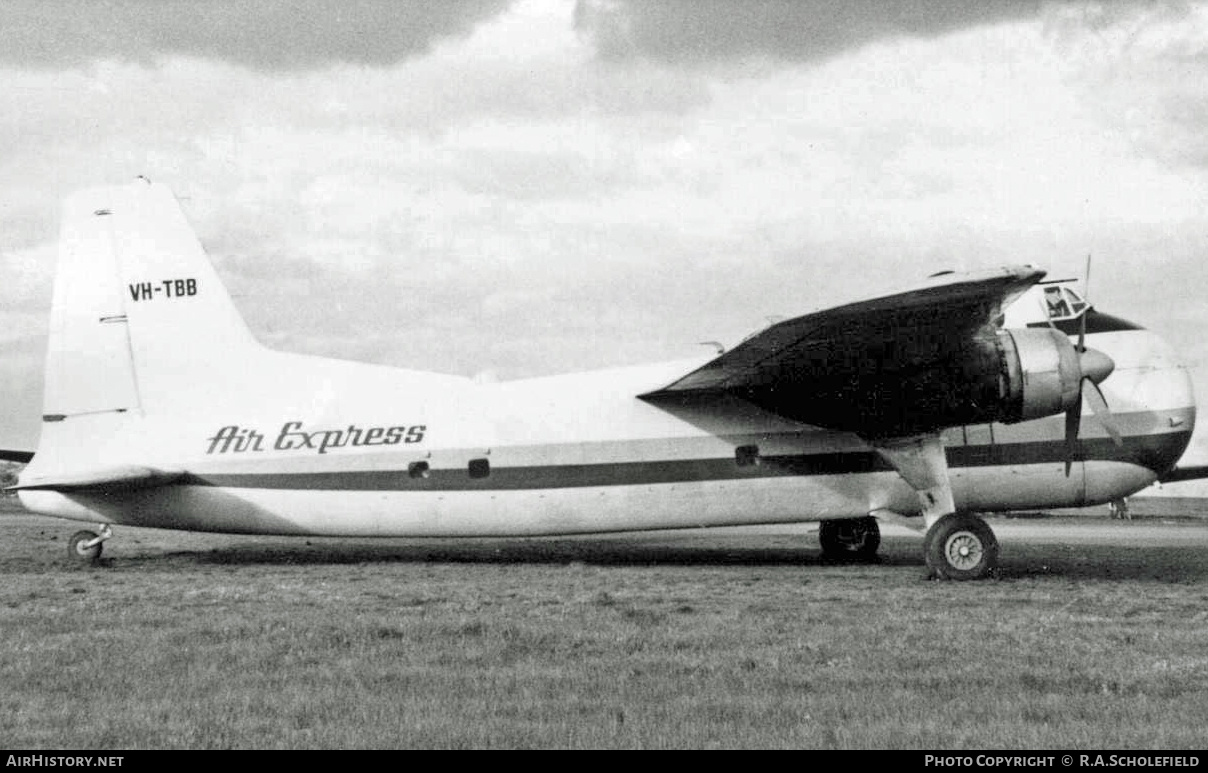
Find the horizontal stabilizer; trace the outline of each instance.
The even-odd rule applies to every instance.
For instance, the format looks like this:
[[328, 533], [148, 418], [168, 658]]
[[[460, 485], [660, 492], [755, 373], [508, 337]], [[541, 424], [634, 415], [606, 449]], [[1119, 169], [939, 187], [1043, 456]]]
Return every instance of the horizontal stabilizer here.
[[184, 472], [163, 470], [135, 465], [127, 465], [84, 472], [23, 478], [17, 485], [9, 488], [16, 490], [44, 490], [67, 491], [94, 490], [106, 491], [142, 489], [168, 485], [184, 478]]
[[17, 462], [24, 464], [30, 462], [34, 456], [34, 452], [8, 449], [0, 449], [0, 460], [5, 461]]

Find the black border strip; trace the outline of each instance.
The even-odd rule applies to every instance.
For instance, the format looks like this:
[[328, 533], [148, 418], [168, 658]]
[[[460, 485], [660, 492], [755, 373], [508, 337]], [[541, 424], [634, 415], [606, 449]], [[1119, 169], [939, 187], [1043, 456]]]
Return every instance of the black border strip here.
[[[572, 465], [492, 466], [489, 478], [471, 479], [466, 468], [430, 469], [427, 477], [411, 478], [406, 469], [392, 470], [291, 473], [243, 473], [189, 474], [182, 483], [223, 487], [296, 490], [423, 491], [476, 491], [577, 488], [599, 486], [624, 486], [802, 476], [820, 476], [894, 471], [892, 466], [873, 450], [762, 457], [757, 465], [739, 466], [734, 458], [648, 461]], [[1122, 447], [1105, 438], [1080, 441], [1073, 461], [1115, 461], [1147, 467], [1160, 475], [1172, 467], [1188, 444], [1191, 432], [1176, 432], [1125, 437]], [[1063, 439], [987, 446], [960, 446], [946, 449], [950, 468], [959, 469], [1065, 462], [1067, 450]]]

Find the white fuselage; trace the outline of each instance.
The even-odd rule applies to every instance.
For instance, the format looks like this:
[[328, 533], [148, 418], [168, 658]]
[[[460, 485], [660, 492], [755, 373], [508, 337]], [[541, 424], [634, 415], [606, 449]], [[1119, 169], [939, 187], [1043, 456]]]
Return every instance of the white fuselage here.
[[[490, 384], [456, 378], [261, 350], [263, 356], [232, 364], [231, 371], [204, 383], [141, 384], [160, 396], [144, 415], [104, 413], [45, 424], [41, 449], [30, 470], [38, 475], [70, 472], [102, 458], [114, 465], [138, 465], [179, 474], [178, 483], [130, 490], [76, 491], [22, 490], [22, 502], [33, 511], [79, 520], [219, 532], [367, 536], [467, 536], [546, 535], [853, 518], [884, 510], [910, 515], [920, 509], [915, 491], [859, 437], [784, 420], [734, 398], [717, 398], [706, 406], [668, 410], [635, 397], [670, 382], [707, 359]], [[1088, 344], [1112, 356], [1117, 368], [1101, 386], [1125, 438], [1118, 448], [1089, 413], [1083, 418], [1078, 457], [1067, 477], [1063, 416], [1009, 425], [954, 427], [944, 433], [957, 509], [986, 511], [1085, 505], [1117, 499], [1149, 485], [1178, 458], [1188, 443], [1195, 416], [1190, 380], [1166, 344], [1148, 330], [1126, 329], [1091, 334]], [[103, 447], [77, 445], [80, 436], [104, 439]]]
[[[818, 414], [797, 410], [787, 394], [811, 395], [810, 372], [825, 382], [828, 366], [806, 357], [791, 360], [792, 377], [767, 411], [717, 389], [684, 401], [653, 402], [638, 397], [681, 381], [711, 358], [489, 385], [455, 377], [269, 351], [256, 343], [170, 189], [142, 178], [128, 184], [81, 191], [66, 199], [49, 331], [41, 441], [18, 486], [23, 503], [33, 511], [85, 521], [226, 532], [333, 535], [430, 536], [543, 535], [856, 518], [876, 513], [918, 514], [922, 495], [948, 508], [947, 483], [927, 470], [913, 489], [901, 465], [944, 466], [933, 434], [915, 459], [894, 451], [897, 466], [855, 434], [817, 428], [784, 417]], [[1018, 424], [950, 427], [942, 435], [955, 509], [988, 510], [1066, 506], [1106, 501], [1138, 491], [1174, 464], [1190, 440], [1195, 407], [1187, 374], [1158, 336], [1111, 316], [1087, 313], [1087, 344], [1112, 359], [1115, 369], [1100, 384], [1124, 440], [1118, 447], [1093, 417], [1084, 415], [1077, 445], [1067, 447], [1063, 415]], [[926, 321], [954, 299], [968, 322], [1005, 304], [1006, 328], [1053, 325], [1076, 336], [1084, 300], [1037, 283], [1044, 272], [1026, 265], [931, 281], [925, 287], [859, 304], [865, 312], [907, 324], [906, 336], [972, 335], [953, 318], [930, 328]], [[739, 371], [796, 342], [778, 340], [798, 328], [776, 324], [733, 350]], [[873, 359], [884, 340], [856, 340]], [[917, 329], [899, 315], [901, 303], [918, 314]], [[862, 335], [893, 337], [883, 324]], [[845, 407], [832, 394], [827, 410]]]

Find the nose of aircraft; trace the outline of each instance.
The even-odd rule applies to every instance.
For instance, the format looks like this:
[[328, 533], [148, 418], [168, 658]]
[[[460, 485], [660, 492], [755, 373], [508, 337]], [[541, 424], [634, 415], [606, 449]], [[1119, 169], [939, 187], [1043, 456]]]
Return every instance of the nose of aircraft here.
[[1095, 384], [1099, 384], [1109, 376], [1115, 368], [1115, 362], [1106, 354], [1095, 349], [1087, 348], [1080, 353], [1079, 362], [1083, 377], [1089, 379]]

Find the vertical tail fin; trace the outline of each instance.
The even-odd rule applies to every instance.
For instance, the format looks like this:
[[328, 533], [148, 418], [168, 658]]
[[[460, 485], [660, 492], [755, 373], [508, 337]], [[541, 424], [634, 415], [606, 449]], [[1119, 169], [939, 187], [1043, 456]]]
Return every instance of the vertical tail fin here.
[[139, 412], [147, 413], [188, 407], [188, 401], [211, 391], [222, 373], [237, 369], [240, 358], [259, 349], [168, 188], [140, 179], [130, 185], [84, 191], [66, 200], [54, 294], [44, 397], [44, 420], [52, 422], [86, 414]]

